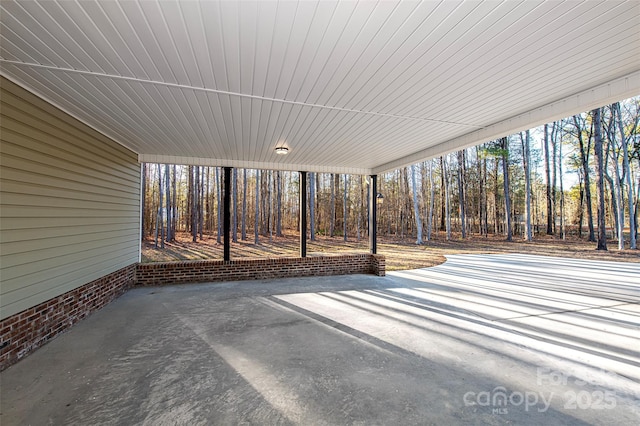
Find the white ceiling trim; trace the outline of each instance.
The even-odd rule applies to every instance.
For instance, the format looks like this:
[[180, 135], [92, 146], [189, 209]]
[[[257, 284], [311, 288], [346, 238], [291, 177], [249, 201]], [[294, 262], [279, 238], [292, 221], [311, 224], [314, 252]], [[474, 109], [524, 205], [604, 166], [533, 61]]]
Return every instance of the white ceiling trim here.
[[268, 170], [293, 171], [301, 171], [321, 173], [330, 173], [360, 175], [368, 175], [372, 174], [371, 169], [359, 168], [309, 165], [284, 163], [245, 161], [191, 157], [148, 154], [138, 154], [138, 161], [141, 163], [148, 163], [171, 164], [216, 167], [227, 167], [253, 169]]
[[559, 100], [476, 131], [451, 139], [395, 161], [384, 164], [371, 170], [370, 174], [379, 174], [430, 159], [442, 155], [510, 135], [548, 123], [628, 98], [640, 95], [640, 70], [610, 82]]
[[482, 128], [482, 126], [476, 124], [454, 121], [412, 116], [346, 108], [334, 106], [302, 102], [241, 93], [193, 86], [175, 83], [165, 82], [117, 75], [52, 66], [4, 59], [0, 58], [0, 64], [9, 64], [21, 67], [35, 68], [74, 74], [88, 75], [97, 77], [163, 86], [209, 93], [219, 94], [243, 98], [261, 100], [279, 103], [344, 112], [382, 117], [396, 118], [406, 120], [424, 122], [444, 123], [476, 128]]

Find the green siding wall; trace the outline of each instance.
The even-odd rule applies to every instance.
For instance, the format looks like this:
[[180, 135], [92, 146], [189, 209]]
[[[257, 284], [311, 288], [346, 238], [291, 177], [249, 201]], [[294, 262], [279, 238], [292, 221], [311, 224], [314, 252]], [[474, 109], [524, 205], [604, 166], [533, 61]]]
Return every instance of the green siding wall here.
[[15, 84], [0, 77], [0, 318], [5, 318], [138, 261], [140, 206], [140, 168], [135, 154]]

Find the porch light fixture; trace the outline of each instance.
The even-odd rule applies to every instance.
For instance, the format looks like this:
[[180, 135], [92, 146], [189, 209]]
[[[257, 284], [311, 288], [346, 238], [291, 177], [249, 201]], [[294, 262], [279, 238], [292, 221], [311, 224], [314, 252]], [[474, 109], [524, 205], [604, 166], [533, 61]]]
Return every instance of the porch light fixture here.
[[276, 154], [280, 155], [284, 155], [288, 154], [289, 149], [288, 148], [284, 146], [279, 146], [281, 147], [276, 147], [275, 150]]
[[384, 200], [384, 197], [381, 193], [377, 193], [376, 197], [376, 201], [377, 205], [382, 205]]

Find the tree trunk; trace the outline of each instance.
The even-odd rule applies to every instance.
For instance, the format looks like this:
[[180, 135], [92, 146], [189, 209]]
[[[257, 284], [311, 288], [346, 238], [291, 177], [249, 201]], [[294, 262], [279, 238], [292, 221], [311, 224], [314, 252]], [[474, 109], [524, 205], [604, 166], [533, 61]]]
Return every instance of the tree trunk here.
[[580, 190], [579, 211], [579, 220], [578, 237], [582, 239], [582, 232], [584, 217], [584, 208], [585, 194], [582, 173], [583, 172], [579, 172], [579, 186]]
[[256, 170], [255, 191], [255, 198], [254, 235], [254, 243], [259, 245], [259, 236], [260, 214], [260, 170]]
[[232, 217], [232, 242], [238, 242], [237, 236], [238, 222], [238, 199], [237, 176], [237, 168], [234, 167], [232, 170], [232, 206], [233, 210]]
[[[164, 240], [165, 238], [164, 217], [163, 212], [163, 205], [164, 199], [163, 194], [162, 173], [160, 164], [158, 164], [158, 182], [159, 194], [158, 217], [158, 221], [160, 229], [160, 240], [161, 248], [165, 248]], [[157, 247], [157, 240], [156, 242], [156, 249]]]
[[556, 230], [556, 220], [557, 210], [556, 206], [557, 202], [557, 153], [558, 137], [559, 127], [557, 122], [554, 122], [552, 126], [551, 141], [552, 145], [551, 166], [552, 173], [551, 196], [551, 203], [552, 221], [553, 233], [555, 236]]
[[348, 203], [348, 175], [345, 174], [344, 177], [343, 201], [343, 242], [347, 242], [347, 222], [348, 209], [347, 211]]
[[463, 239], [466, 238], [466, 215], [465, 204], [466, 206], [465, 187], [466, 183], [465, 178], [465, 159], [464, 150], [459, 150], [457, 154], [458, 166], [458, 181], [459, 203], [459, 212], [461, 227], [461, 234]]
[[511, 213], [510, 190], [508, 160], [509, 162], [508, 138], [504, 137], [502, 139], [502, 152], [503, 178], [504, 187], [505, 207], [505, 224], [506, 228], [505, 232], [507, 241], [512, 241], [512, 226]]
[[264, 170], [261, 173], [261, 234], [264, 236], [268, 236], [269, 222], [269, 218], [268, 203], [269, 199], [268, 178], [268, 171]]
[[171, 227], [172, 223], [171, 195], [171, 191], [170, 170], [169, 165], [165, 164], [165, 183], [166, 201], [165, 205], [166, 209], [166, 241], [168, 242], [172, 240], [172, 231]]
[[200, 167], [195, 165], [194, 169], [192, 202], [193, 202], [191, 216], [191, 225], [192, 241], [195, 242], [197, 241], [198, 229], [198, 221], [199, 203], [200, 199], [199, 194], [199, 189], [198, 189], [200, 181], [199, 177]]
[[330, 215], [329, 232], [329, 236], [332, 237], [334, 236], [335, 228], [336, 204], [335, 195], [335, 176], [336, 175], [332, 174], [330, 180]]
[[480, 183], [480, 213], [481, 217], [480, 221], [481, 223], [481, 234], [484, 234], [485, 237], [488, 237], [488, 205], [487, 182], [487, 160], [486, 156], [483, 156], [480, 171], [481, 178]]
[[422, 237], [422, 224], [420, 216], [420, 211], [417, 190], [416, 176], [415, 169], [415, 165], [411, 165], [411, 175], [412, 185], [413, 201], [414, 213], [416, 224], [417, 236], [416, 240], [416, 244], [423, 244]]
[[[624, 236], [624, 204], [622, 192], [619, 161], [620, 150], [616, 145], [616, 136], [615, 113], [612, 105], [609, 123], [606, 127], [607, 142], [604, 155], [605, 175], [605, 179], [609, 184], [610, 188], [612, 211], [614, 222], [615, 235], [618, 241], [618, 249], [623, 251], [625, 247]], [[607, 166], [610, 158], [613, 166], [614, 178], [611, 177]]]
[[247, 203], [247, 170], [245, 167], [243, 170], [243, 190], [242, 207], [241, 230], [241, 238], [243, 241], [247, 239], [246, 228]]
[[440, 208], [440, 230], [445, 232], [446, 228], [446, 196], [445, 191], [446, 183], [445, 172], [445, 168], [443, 156], [440, 157], [441, 179], [441, 189], [440, 193], [441, 197]]
[[635, 226], [635, 218], [633, 186], [631, 178], [631, 173], [629, 161], [629, 156], [627, 143], [627, 139], [625, 136], [621, 110], [619, 101], [612, 106], [612, 109], [616, 111], [618, 129], [620, 133], [621, 142], [623, 150], [623, 171], [626, 181], [628, 192], [629, 221], [630, 233], [630, 249], [637, 249]]
[[587, 207], [587, 218], [589, 230], [589, 234], [588, 241], [594, 242], [596, 241], [594, 227], [593, 219], [592, 202], [590, 186], [589, 166], [588, 164], [589, 158], [588, 154], [589, 150], [589, 145], [585, 151], [582, 131], [583, 131], [582, 127], [579, 122], [578, 116], [574, 114], [573, 118], [577, 133], [579, 145], [580, 157], [583, 171], [584, 183], [584, 194]]
[[185, 230], [189, 232], [193, 232], [191, 227], [193, 220], [192, 221], [193, 207], [193, 186], [194, 166], [188, 166], [187, 171], [188, 186], [187, 189], [187, 210], [184, 216]]
[[544, 157], [545, 171], [546, 185], [547, 227], [546, 231], [547, 235], [553, 235], [553, 217], [552, 198], [551, 187], [550, 164], [549, 143], [548, 126], [546, 123], [544, 126], [544, 134], [543, 145]]
[[215, 167], [215, 188], [217, 199], [216, 206], [217, 204], [217, 243], [220, 244], [222, 243], [222, 211], [221, 182], [221, 177], [220, 168]]
[[611, 160], [614, 165], [614, 174], [613, 185], [612, 200], [615, 200], [614, 213], [616, 220], [615, 222], [618, 241], [618, 249], [623, 251], [625, 247], [624, 230], [624, 205], [622, 193], [620, 174], [618, 160], [614, 152], [611, 152]]
[[499, 158], [495, 156], [494, 173], [495, 177], [494, 182], [494, 194], [493, 192], [494, 198], [494, 233], [496, 236], [499, 232], [499, 211], [498, 207], [499, 203], [498, 201], [499, 183], [498, 177], [499, 171], [498, 173], [499, 167]]
[[441, 155], [441, 165], [444, 178], [445, 207], [446, 236], [446, 240], [451, 240], [451, 226], [450, 203], [450, 199], [449, 180], [447, 162]]
[[206, 166], [206, 177], [205, 177], [207, 184], [206, 194], [205, 201], [205, 208], [204, 206], [206, 217], [206, 229], [210, 235], [213, 231], [214, 222], [212, 210], [213, 202], [211, 187], [211, 168]]
[[525, 133], [524, 139], [521, 132], [520, 135], [523, 146], [523, 166], [525, 177], [525, 241], [531, 242], [533, 237], [531, 223], [531, 181], [530, 174], [531, 176], [530, 167], [530, 132], [528, 129]]
[[601, 120], [601, 109], [599, 108], [593, 110], [594, 129], [595, 138], [594, 145], [594, 149], [596, 157], [597, 175], [597, 193], [598, 197], [597, 202], [597, 209], [598, 233], [597, 246], [596, 250], [607, 250], [606, 232], [605, 209], [604, 172], [603, 145], [601, 130], [602, 125]]
[[200, 173], [200, 183], [199, 187], [200, 199], [198, 207], [199, 207], [198, 212], [198, 228], [200, 240], [204, 239], [203, 238], [204, 220], [203, 205], [204, 207], [204, 177], [205, 175], [203, 166]]
[[603, 148], [604, 152], [603, 156], [604, 168], [604, 177], [605, 181], [609, 186], [609, 191], [611, 195], [611, 210], [614, 221], [614, 228], [615, 238], [618, 238], [619, 227], [620, 223], [618, 214], [619, 214], [617, 199], [617, 195], [618, 191], [616, 182], [620, 183], [619, 182], [619, 177], [614, 183], [614, 179], [610, 176], [609, 171], [607, 167], [611, 151], [612, 145], [611, 141], [605, 144], [603, 139]]
[[427, 235], [427, 241], [431, 240], [433, 224], [433, 219], [435, 200], [435, 188], [433, 176], [433, 163], [430, 159], [428, 163], [429, 165], [428, 173], [429, 181], [429, 187], [430, 191], [429, 204], [428, 218]]
[[276, 171], [276, 196], [277, 200], [276, 205], [277, 203], [276, 210], [276, 236], [281, 237], [282, 235], [282, 214], [281, 216], [282, 208], [282, 180], [280, 171]]
[[175, 163], [172, 167], [172, 200], [171, 204], [172, 212], [172, 230], [171, 241], [175, 241], [177, 226], [178, 225], [177, 218], [178, 209], [177, 198], [177, 179], [176, 166]]
[[562, 161], [563, 157], [562, 148], [563, 140], [562, 129], [561, 125], [560, 130], [561, 134], [559, 140], [558, 151], [559, 155], [558, 168], [559, 177], [560, 195], [560, 233], [561, 239], [566, 240], [565, 219], [565, 213], [564, 209], [565, 205], [565, 201], [563, 179], [563, 174]]

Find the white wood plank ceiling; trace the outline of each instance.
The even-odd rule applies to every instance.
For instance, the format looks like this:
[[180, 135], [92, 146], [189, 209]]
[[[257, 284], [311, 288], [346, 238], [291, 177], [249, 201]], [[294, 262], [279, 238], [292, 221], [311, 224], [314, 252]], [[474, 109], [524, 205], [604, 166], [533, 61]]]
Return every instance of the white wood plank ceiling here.
[[[640, 94], [640, 4], [639, 0], [545, 1], [300, 1], [1, 1], [0, 73], [138, 153], [141, 161], [364, 174], [386, 171], [622, 99]], [[288, 146], [289, 155], [276, 155], [275, 146]]]

